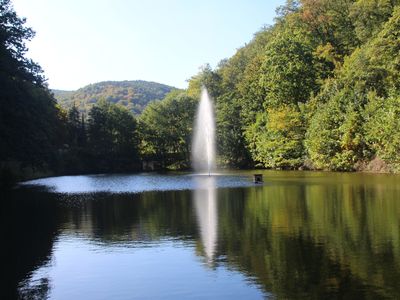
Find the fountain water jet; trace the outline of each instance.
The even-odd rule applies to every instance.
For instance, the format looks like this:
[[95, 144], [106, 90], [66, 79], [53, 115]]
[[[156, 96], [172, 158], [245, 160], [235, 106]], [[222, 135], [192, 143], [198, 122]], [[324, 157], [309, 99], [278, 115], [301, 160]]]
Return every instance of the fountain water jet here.
[[215, 124], [213, 103], [205, 87], [202, 87], [201, 98], [197, 112], [194, 129], [194, 134], [192, 148], [192, 163], [193, 167], [196, 172], [207, 172], [209, 176], [215, 169], [215, 158], [216, 154], [215, 147]]

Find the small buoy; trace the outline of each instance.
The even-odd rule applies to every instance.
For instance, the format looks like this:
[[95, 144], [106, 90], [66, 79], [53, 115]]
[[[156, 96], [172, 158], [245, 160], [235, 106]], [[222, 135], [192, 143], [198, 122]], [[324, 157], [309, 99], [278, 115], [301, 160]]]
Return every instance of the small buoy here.
[[261, 183], [263, 182], [263, 178], [262, 174], [255, 174], [254, 173], [253, 178], [254, 183]]

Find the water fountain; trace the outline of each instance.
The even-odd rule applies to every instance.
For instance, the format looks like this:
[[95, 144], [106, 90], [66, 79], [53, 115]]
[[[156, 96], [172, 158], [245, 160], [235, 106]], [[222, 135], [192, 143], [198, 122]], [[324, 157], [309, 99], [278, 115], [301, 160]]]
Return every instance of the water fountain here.
[[215, 158], [216, 154], [215, 147], [215, 129], [214, 110], [212, 101], [205, 87], [202, 87], [201, 96], [195, 121], [192, 149], [192, 164], [194, 169], [198, 175], [208, 174], [207, 178], [203, 176], [196, 176], [196, 188], [194, 191], [194, 197], [196, 212], [201, 239], [208, 264], [212, 264], [213, 258], [215, 253], [217, 242], [217, 208], [215, 184], [215, 177], [210, 177], [215, 169]]
[[213, 103], [205, 87], [202, 87], [201, 98], [198, 109], [195, 122], [192, 149], [192, 164], [195, 171], [201, 173], [206, 173], [210, 176], [215, 169], [215, 158], [216, 154], [215, 147], [215, 125]]

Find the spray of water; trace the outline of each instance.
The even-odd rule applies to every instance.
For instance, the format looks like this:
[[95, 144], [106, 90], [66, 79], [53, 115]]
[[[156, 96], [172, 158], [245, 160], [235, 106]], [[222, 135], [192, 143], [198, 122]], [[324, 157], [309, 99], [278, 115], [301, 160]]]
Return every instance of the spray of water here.
[[215, 145], [215, 124], [213, 103], [205, 87], [203, 87], [195, 121], [192, 149], [192, 165], [196, 172], [206, 172], [210, 175], [215, 169], [215, 158], [216, 154]]

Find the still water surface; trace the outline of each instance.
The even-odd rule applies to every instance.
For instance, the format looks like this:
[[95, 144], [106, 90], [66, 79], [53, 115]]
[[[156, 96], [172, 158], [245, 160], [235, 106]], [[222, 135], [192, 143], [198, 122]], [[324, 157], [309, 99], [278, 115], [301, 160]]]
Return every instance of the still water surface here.
[[242, 172], [210, 177], [185, 174], [158, 174], [75, 176], [42, 179], [26, 183], [12, 192], [2, 193], [1, 230], [5, 252], [3, 271], [8, 279], [2, 279], [2, 299], [207, 299], [256, 299], [265, 298], [280, 299], [341, 298], [400, 299], [400, 176], [390, 175], [264, 171], [264, 185], [253, 185], [250, 172]]

